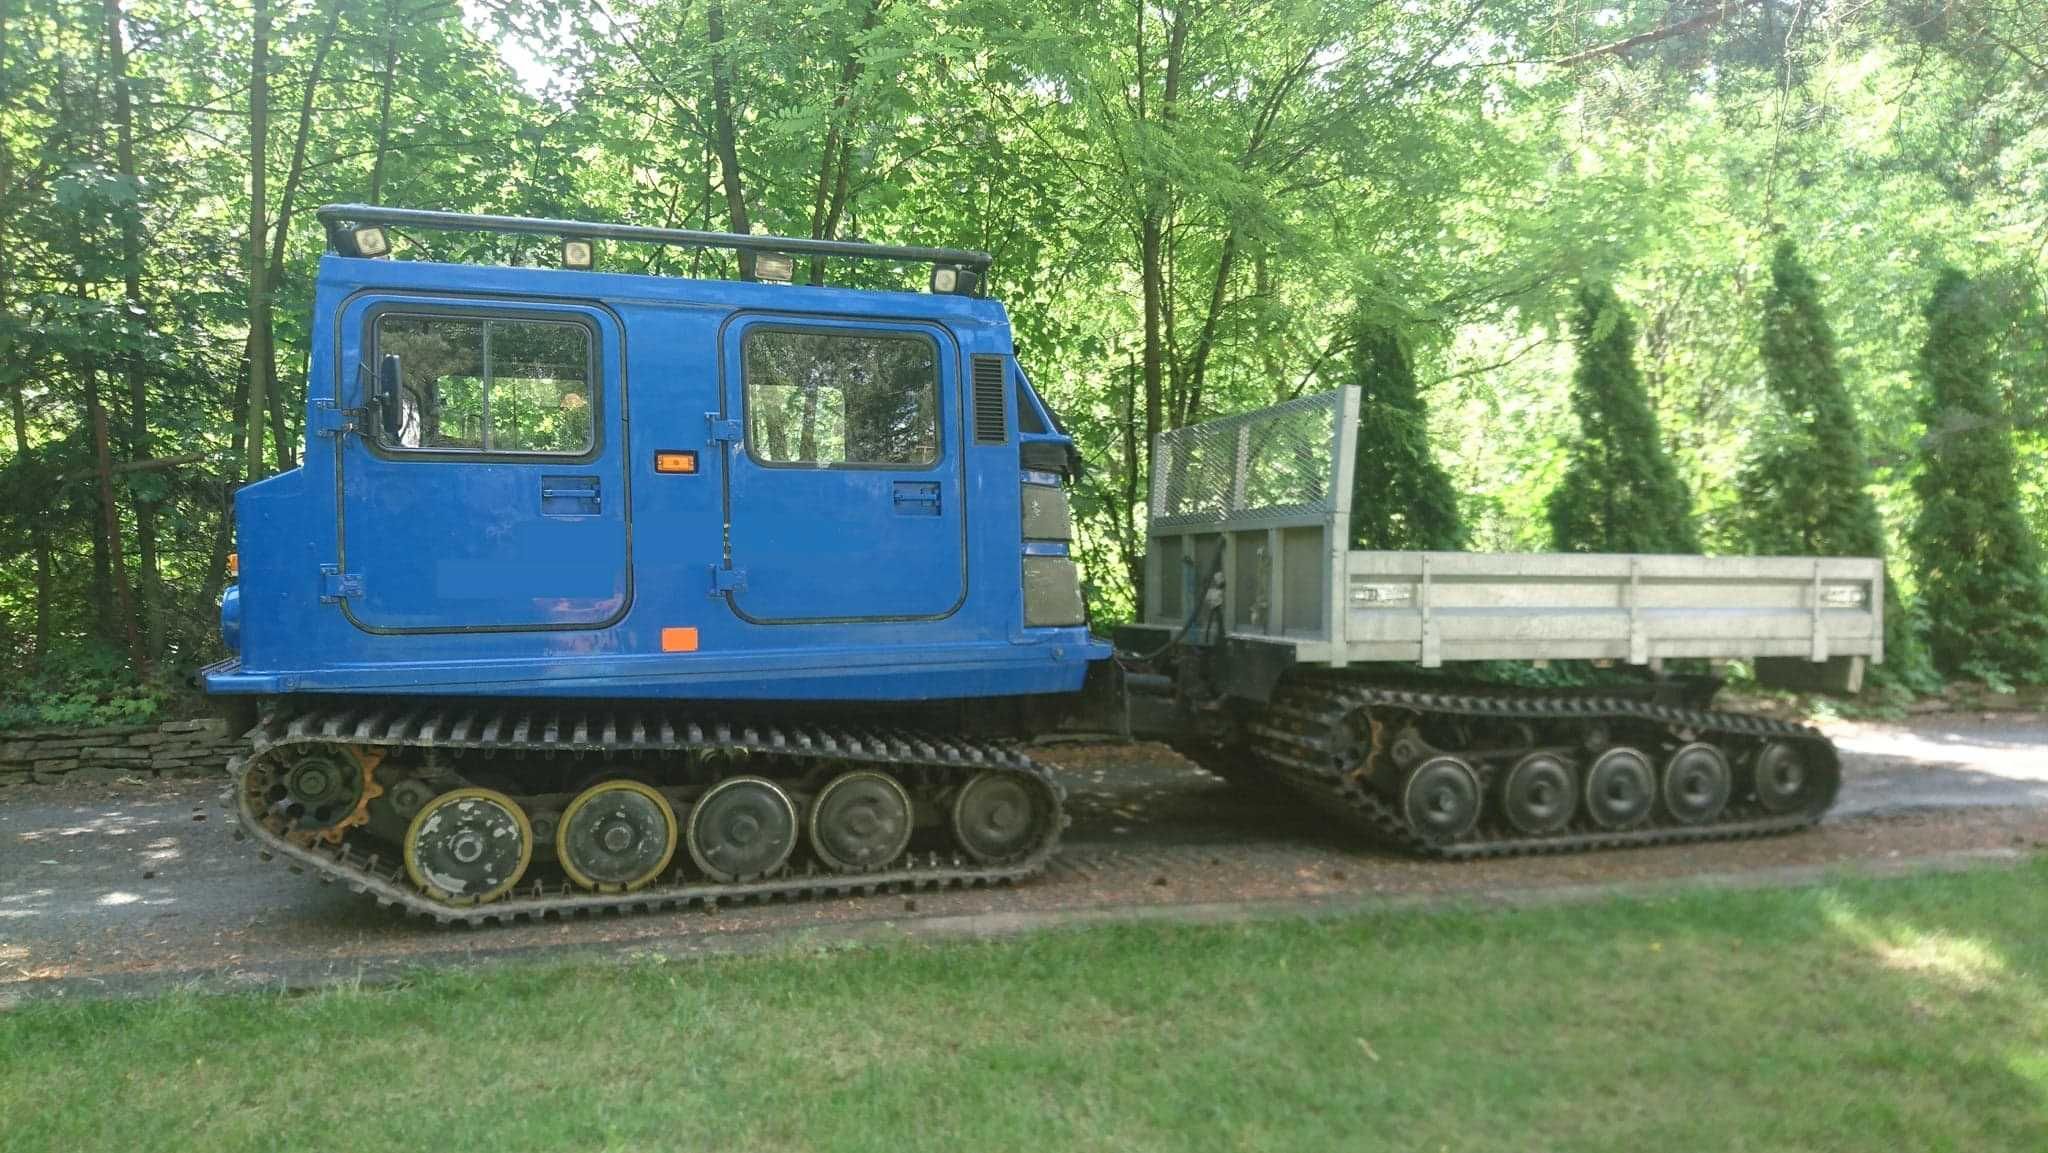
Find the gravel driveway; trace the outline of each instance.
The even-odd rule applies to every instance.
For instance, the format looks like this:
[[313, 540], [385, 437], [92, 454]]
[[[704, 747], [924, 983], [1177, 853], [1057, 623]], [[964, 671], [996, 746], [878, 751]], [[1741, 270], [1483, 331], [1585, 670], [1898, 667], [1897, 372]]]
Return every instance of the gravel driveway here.
[[1060, 856], [1044, 878], [1010, 889], [849, 899], [473, 929], [440, 929], [258, 860], [251, 846], [230, 840], [215, 783], [116, 785], [83, 790], [24, 785], [0, 792], [0, 1005], [22, 997], [144, 990], [186, 981], [217, 987], [310, 983], [571, 947], [677, 952], [771, 944], [862, 925], [990, 924], [1052, 913], [1470, 896], [1998, 849], [2026, 851], [2048, 841], [2048, 717], [2036, 714], [1950, 714], [1897, 723], [1839, 722], [1827, 726], [1845, 755], [1846, 779], [1837, 813], [1818, 831], [1778, 839], [1520, 860], [1443, 864], [1380, 856], [1288, 802], [1234, 791], [1156, 746], [1052, 746], [1039, 754], [1062, 767], [1075, 819]]

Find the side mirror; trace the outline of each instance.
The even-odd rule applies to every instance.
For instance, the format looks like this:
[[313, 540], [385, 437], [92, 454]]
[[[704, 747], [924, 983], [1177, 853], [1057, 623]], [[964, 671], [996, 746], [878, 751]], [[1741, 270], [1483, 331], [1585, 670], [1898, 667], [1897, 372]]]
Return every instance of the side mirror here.
[[401, 437], [403, 419], [402, 400], [402, 370], [400, 357], [396, 354], [385, 354], [380, 363], [377, 382], [377, 391], [384, 440], [396, 444]]

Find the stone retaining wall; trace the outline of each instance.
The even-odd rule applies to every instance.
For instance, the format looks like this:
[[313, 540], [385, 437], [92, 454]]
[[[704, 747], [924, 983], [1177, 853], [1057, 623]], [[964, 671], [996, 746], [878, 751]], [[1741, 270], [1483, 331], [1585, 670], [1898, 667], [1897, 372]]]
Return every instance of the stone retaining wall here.
[[49, 784], [66, 781], [108, 783], [125, 778], [140, 779], [174, 777], [201, 778], [223, 774], [229, 757], [242, 745], [238, 738], [229, 734], [225, 720], [211, 718], [165, 722], [154, 726], [0, 732], [0, 786], [32, 782]]

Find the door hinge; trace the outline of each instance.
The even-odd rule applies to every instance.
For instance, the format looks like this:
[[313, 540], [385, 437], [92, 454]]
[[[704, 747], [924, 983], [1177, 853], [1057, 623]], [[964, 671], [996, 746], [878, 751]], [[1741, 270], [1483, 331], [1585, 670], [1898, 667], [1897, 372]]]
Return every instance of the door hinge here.
[[326, 603], [337, 603], [346, 598], [361, 598], [363, 591], [363, 582], [360, 574], [341, 572], [338, 565], [324, 563], [321, 567], [321, 602]]
[[707, 413], [706, 417], [709, 428], [709, 438], [715, 442], [739, 442], [742, 438], [741, 422], [737, 419], [726, 418], [717, 413]]
[[315, 434], [325, 436], [338, 436], [353, 432], [360, 432], [364, 427], [364, 410], [359, 408], [342, 409], [330, 399], [315, 399], [311, 409], [311, 421]]
[[712, 583], [711, 596], [715, 598], [744, 590], [746, 586], [745, 570], [715, 566], [711, 566]]

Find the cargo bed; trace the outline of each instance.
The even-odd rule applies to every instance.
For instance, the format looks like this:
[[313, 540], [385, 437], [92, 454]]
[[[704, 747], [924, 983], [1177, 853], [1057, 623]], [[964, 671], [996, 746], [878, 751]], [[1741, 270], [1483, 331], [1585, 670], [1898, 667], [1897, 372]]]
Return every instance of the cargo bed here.
[[[1883, 565], [1875, 558], [1717, 557], [1671, 555], [1385, 552], [1348, 549], [1352, 463], [1359, 399], [1355, 387], [1165, 433], [1156, 446], [1145, 574], [1145, 624], [1174, 630], [1196, 619], [1197, 642], [1216, 633], [1291, 645], [1297, 664], [1400, 662], [1435, 667], [1448, 662], [1586, 660], [1656, 666], [1666, 660], [1787, 658], [1833, 669], [1830, 680], [1860, 683], [1863, 663], [1883, 660]], [[1220, 582], [1221, 626], [1189, 608]]]

